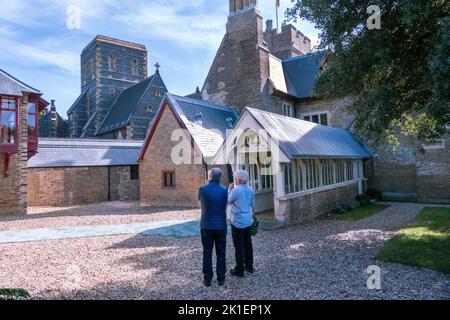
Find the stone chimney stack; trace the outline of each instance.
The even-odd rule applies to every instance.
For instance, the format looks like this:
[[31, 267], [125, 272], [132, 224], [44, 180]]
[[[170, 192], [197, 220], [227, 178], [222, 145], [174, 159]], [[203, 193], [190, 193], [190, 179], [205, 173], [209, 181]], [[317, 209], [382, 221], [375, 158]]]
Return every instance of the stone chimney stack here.
[[229, 0], [229, 7], [230, 15], [235, 15], [252, 8], [258, 8], [258, 0]]
[[266, 21], [266, 31], [271, 31], [273, 28], [273, 20], [270, 19]]

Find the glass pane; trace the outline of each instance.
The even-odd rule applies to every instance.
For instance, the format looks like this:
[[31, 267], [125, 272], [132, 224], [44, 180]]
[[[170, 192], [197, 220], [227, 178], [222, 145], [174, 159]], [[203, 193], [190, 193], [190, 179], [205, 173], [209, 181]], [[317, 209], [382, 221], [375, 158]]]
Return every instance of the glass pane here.
[[1, 114], [1, 139], [0, 143], [15, 143], [15, 125], [16, 119], [15, 112], [11, 111], [2, 111]]
[[305, 116], [304, 119], [306, 121], [311, 121], [311, 117], [309, 116]]
[[317, 123], [315, 124], [319, 124], [319, 115], [313, 115], [312, 118], [312, 122]]
[[1, 100], [1, 108], [3, 109], [16, 110], [16, 101], [15, 99], [3, 98]]
[[34, 141], [36, 137], [36, 116], [34, 115], [28, 115], [28, 139]]
[[28, 103], [28, 113], [36, 113], [36, 104], [34, 103]]
[[320, 124], [326, 126], [328, 126], [328, 118], [327, 114], [322, 114], [320, 117]]

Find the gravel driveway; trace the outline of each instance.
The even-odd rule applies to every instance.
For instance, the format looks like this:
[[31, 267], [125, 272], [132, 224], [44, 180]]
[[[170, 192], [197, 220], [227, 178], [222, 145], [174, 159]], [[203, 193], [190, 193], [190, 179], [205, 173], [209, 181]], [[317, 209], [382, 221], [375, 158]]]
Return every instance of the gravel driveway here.
[[[256, 273], [241, 280], [228, 277], [226, 287], [220, 288], [214, 283], [211, 288], [204, 288], [201, 282], [201, 247], [199, 238], [171, 238], [155, 236], [119, 236], [0, 245], [0, 287], [21, 287], [29, 290], [35, 299], [205, 299], [433, 299], [450, 299], [450, 276], [438, 272], [376, 261], [374, 257], [384, 241], [393, 235], [396, 230], [412, 221], [423, 206], [416, 204], [394, 204], [389, 208], [376, 215], [357, 222], [319, 220], [311, 224], [290, 227], [273, 231], [262, 231], [254, 240]], [[368, 290], [366, 284], [368, 275], [364, 272], [370, 265], [377, 265], [382, 269], [382, 290]], [[228, 268], [232, 267], [233, 249], [229, 238], [228, 245]], [[177, 211], [171, 211], [166, 214], [172, 218]], [[14, 221], [0, 222], [0, 226], [7, 222], [10, 228]]]

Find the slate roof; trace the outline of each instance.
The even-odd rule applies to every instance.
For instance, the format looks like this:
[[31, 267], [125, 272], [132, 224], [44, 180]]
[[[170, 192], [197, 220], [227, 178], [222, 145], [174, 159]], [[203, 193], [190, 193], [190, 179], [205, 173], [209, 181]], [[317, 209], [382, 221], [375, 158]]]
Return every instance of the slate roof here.
[[74, 112], [76, 108], [81, 100], [86, 94], [88, 90], [87, 88], [85, 91], [83, 91], [72, 105], [67, 112], [68, 115]]
[[279, 142], [280, 148], [288, 158], [319, 157], [346, 158], [368, 158], [372, 156], [355, 137], [348, 131], [321, 125], [306, 121], [250, 108], [246, 108], [246, 112], [250, 113], [261, 126], [274, 139]]
[[153, 75], [145, 80], [123, 91], [115, 101], [111, 107], [110, 111], [97, 131], [96, 135], [102, 134], [126, 127], [130, 119], [131, 118], [147, 90], [151, 85], [155, 75]]
[[326, 58], [327, 53], [325, 50], [320, 52], [312, 53], [297, 57], [287, 59], [282, 61], [286, 85], [288, 94], [298, 98], [305, 98], [312, 97], [316, 77], [321, 72], [320, 68]]
[[24, 92], [29, 93], [42, 94], [40, 91], [26, 84], [12, 76], [0, 68], [0, 94], [15, 96], [22, 96]]
[[81, 139], [46, 139], [42, 138], [39, 140], [38, 153], [28, 161], [27, 166], [29, 168], [75, 167], [98, 166], [138, 165], [138, 158], [142, 145], [142, 141], [133, 141]]
[[168, 94], [167, 95], [169, 102], [180, 119], [188, 130], [205, 158], [209, 158], [213, 157], [224, 141], [227, 131], [232, 129], [236, 123], [238, 117], [233, 108], [215, 104], [202, 100]]
[[193, 93], [186, 96], [187, 98], [191, 98], [195, 99], [202, 100], [202, 95], [200, 90], [198, 86], [197, 85], [196, 91]]

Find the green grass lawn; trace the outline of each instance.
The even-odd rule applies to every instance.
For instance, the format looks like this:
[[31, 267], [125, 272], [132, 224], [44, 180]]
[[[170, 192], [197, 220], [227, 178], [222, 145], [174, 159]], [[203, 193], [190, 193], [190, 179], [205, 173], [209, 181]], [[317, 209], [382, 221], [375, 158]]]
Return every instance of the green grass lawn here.
[[339, 219], [349, 221], [355, 221], [363, 219], [387, 208], [390, 205], [368, 204], [370, 205], [363, 206], [348, 212], [339, 215]]
[[403, 229], [393, 238], [387, 241], [379, 253], [377, 258], [381, 260], [437, 270], [450, 274], [450, 208], [424, 208], [420, 213], [413, 224]]

